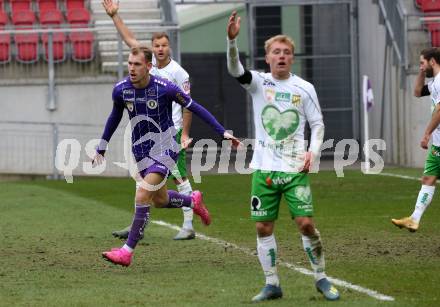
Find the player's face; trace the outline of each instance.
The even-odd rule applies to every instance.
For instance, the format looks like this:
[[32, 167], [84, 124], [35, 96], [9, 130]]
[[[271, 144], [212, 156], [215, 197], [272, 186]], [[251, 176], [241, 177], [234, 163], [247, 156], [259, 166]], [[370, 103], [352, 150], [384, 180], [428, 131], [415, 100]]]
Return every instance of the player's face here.
[[426, 59], [421, 55], [420, 58], [420, 67], [419, 65], [420, 70], [424, 72], [426, 77], [428, 78], [432, 78], [433, 76], [433, 69], [429, 61]]
[[130, 53], [128, 60], [128, 69], [130, 80], [133, 84], [139, 84], [146, 81], [148, 75], [151, 68], [151, 63], [147, 63], [143, 54], [141, 53], [134, 55]]
[[270, 70], [273, 75], [277, 78], [284, 79], [290, 77], [291, 66], [294, 61], [293, 49], [292, 51], [291, 46], [285, 43], [276, 41], [272, 43], [266, 57], [266, 63], [270, 66]]
[[160, 37], [162, 38], [155, 39], [153, 40], [152, 45], [153, 52], [157, 60], [161, 62], [164, 61], [168, 60], [170, 56], [170, 51], [169, 42], [167, 38], [165, 37]]

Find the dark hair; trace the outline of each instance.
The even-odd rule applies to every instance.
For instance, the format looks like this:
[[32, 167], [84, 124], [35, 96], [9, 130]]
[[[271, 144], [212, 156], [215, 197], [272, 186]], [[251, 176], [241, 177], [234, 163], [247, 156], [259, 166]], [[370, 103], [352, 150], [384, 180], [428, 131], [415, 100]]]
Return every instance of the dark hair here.
[[421, 54], [425, 60], [430, 61], [433, 57], [437, 64], [440, 64], [440, 52], [439, 48], [432, 47], [428, 48], [427, 48], [421, 51]]
[[155, 39], [159, 39], [165, 37], [169, 42], [169, 37], [167, 33], [165, 32], [154, 32], [152, 35], [151, 41], [152, 43]]
[[152, 52], [150, 49], [150, 48], [143, 46], [138, 46], [131, 48], [131, 49], [130, 53], [134, 55], [141, 53], [143, 54], [146, 61], [148, 63], [152, 62]]

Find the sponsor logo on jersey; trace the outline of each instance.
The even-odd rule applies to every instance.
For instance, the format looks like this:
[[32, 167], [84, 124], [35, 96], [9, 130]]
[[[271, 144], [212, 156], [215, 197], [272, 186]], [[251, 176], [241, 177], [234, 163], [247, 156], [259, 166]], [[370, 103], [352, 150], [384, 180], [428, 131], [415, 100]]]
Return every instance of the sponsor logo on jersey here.
[[275, 185], [281, 185], [290, 183], [293, 179], [294, 178], [290, 176], [288, 177], [283, 177], [285, 178], [277, 177], [276, 177], [272, 179], [272, 183]]
[[147, 92], [147, 95], [150, 96], [156, 96], [156, 92], [155, 88], [149, 88]]
[[133, 101], [124, 101], [125, 104], [128, 110], [131, 112], [132, 112], [134, 108], [133, 104], [134, 105]]
[[157, 107], [157, 101], [155, 100], [148, 100], [147, 103], [148, 108], [151, 109], [156, 109]]
[[136, 102], [146, 102], [146, 97], [138, 97], [140, 98], [136, 98]]
[[123, 95], [126, 96], [134, 96], [134, 92], [135, 93], [133, 89], [124, 89], [123, 91]]
[[268, 214], [267, 210], [260, 210], [261, 206], [261, 202], [260, 198], [254, 195], [253, 195], [251, 199], [251, 215], [260, 217], [263, 216], [267, 216]]
[[263, 86], [275, 86], [275, 85], [271, 80], [265, 79], [263, 83]]
[[182, 97], [181, 93], [178, 92], [176, 95], [177, 100], [183, 105], [186, 105], [187, 103], [187, 102], [183, 96]]
[[291, 94], [289, 93], [280, 92], [276, 92], [275, 97], [275, 101], [278, 102], [290, 102], [291, 98]]
[[123, 96], [123, 100], [127, 108], [130, 112], [132, 112], [134, 108], [135, 97], [135, 93], [134, 89], [124, 89], [122, 92]]
[[188, 80], [184, 82], [183, 81], [182, 88], [185, 93], [189, 93], [190, 91], [190, 83]]
[[294, 106], [299, 106], [301, 103], [301, 96], [299, 95], [292, 95], [292, 99], [291, 101]]
[[251, 198], [251, 210], [253, 211], [257, 211], [259, 210], [261, 206], [261, 202], [260, 198], [254, 195]]

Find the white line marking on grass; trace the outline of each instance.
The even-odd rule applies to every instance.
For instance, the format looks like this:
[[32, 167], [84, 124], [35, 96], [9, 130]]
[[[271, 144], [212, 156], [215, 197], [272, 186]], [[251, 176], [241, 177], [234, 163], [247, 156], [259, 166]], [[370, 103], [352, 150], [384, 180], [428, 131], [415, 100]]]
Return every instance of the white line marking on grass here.
[[[347, 288], [367, 295], [381, 301], [395, 301], [394, 297], [389, 296], [385, 295], [373, 290], [356, 285], [346, 281], [331, 277], [327, 277], [333, 284]], [[228, 248], [232, 248], [252, 257], [256, 256], [255, 252], [251, 249], [244, 247], [216, 238], [207, 236], [197, 232], [197, 238], [217, 244]], [[307, 275], [313, 276], [313, 272], [309, 270], [292, 264], [284, 261], [279, 261], [278, 264], [301, 273]], [[152, 220], [151, 223], [169, 228], [175, 230], [180, 231], [181, 227], [162, 221]]]
[[377, 174], [378, 175], [384, 176], [393, 177], [404, 179], [420, 181], [421, 179], [422, 178], [415, 177], [404, 175], [395, 174], [391, 173], [382, 173], [384, 172]]

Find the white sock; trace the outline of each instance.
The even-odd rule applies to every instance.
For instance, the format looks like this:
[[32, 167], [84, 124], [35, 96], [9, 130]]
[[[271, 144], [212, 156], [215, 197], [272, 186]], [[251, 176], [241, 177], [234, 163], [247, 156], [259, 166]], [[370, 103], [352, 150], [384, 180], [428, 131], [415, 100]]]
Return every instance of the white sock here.
[[319, 231], [315, 228], [316, 235], [310, 236], [302, 235], [303, 246], [312, 268], [314, 272], [315, 281], [319, 281], [321, 279], [326, 277], [325, 270], [325, 260]]
[[264, 274], [266, 278], [266, 284], [274, 285], [279, 287], [279, 277], [278, 277], [276, 264], [277, 248], [275, 238], [273, 234], [266, 237], [257, 237], [257, 247], [258, 257], [263, 270]]
[[[182, 228], [193, 230], [192, 220], [193, 222], [193, 212], [192, 208], [186, 207], [182, 207], [182, 208], [184, 219]], [[189, 180], [187, 178], [185, 181], [179, 184], [177, 184], [177, 189], [179, 193], [190, 196], [192, 193], [192, 188]]]
[[131, 253], [135, 252], [134, 251], [134, 249], [130, 247], [126, 244], [124, 244], [124, 246], [122, 248]]
[[419, 223], [422, 216], [424, 212], [430, 204], [432, 200], [435, 190], [435, 186], [422, 185], [422, 186], [418, 195], [417, 201], [415, 207], [415, 209], [411, 216], [412, 219]]

